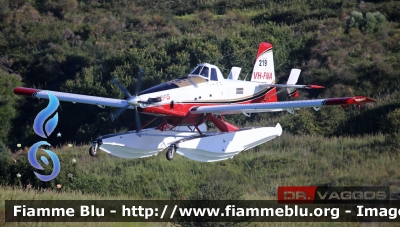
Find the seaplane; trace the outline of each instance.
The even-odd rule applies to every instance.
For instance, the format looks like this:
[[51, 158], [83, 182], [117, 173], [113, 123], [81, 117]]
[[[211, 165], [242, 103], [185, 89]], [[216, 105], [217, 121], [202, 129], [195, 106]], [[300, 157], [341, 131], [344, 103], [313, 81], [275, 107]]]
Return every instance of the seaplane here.
[[[241, 71], [241, 67], [233, 67], [226, 79], [217, 66], [209, 63], [202, 63], [198, 65], [187, 75], [155, 86], [142, 91], [140, 89], [144, 70], [140, 69], [137, 76], [137, 81], [134, 96], [125, 87], [114, 78], [111, 82], [117, 86], [123, 93], [127, 99], [117, 99], [21, 87], [14, 88], [14, 94], [49, 100], [49, 94], [53, 95], [60, 101], [79, 103], [118, 108], [110, 117], [114, 120], [128, 109], [133, 109], [136, 126], [136, 130], [105, 135], [99, 137], [93, 141], [88, 153], [93, 156], [97, 155], [98, 149], [115, 156], [123, 158], [142, 158], [154, 156], [165, 150], [167, 160], [172, 160], [175, 153], [196, 161], [205, 162], [213, 162], [227, 160], [242, 152], [271, 140], [282, 134], [282, 128], [279, 123], [274, 127], [254, 127], [240, 128], [226, 121], [223, 115], [234, 114], [243, 114], [247, 116], [254, 113], [285, 111], [292, 113], [297, 109], [304, 108], [313, 108], [317, 111], [323, 106], [340, 106], [344, 108], [350, 105], [359, 105], [370, 102], [376, 102], [372, 98], [361, 96], [288, 101], [278, 101], [277, 94], [285, 90], [292, 99], [298, 96], [298, 89], [320, 89], [325, 87], [317, 85], [297, 85], [301, 69], [292, 69], [286, 84], [275, 84], [275, 75], [273, 55], [273, 45], [263, 41], [259, 47], [250, 81], [240, 80], [239, 76]], [[141, 126], [139, 113], [155, 116], [152, 120]], [[150, 123], [159, 118], [163, 119], [161, 124], [152, 128], [146, 128]], [[218, 131], [208, 131], [206, 122], [213, 123]]]

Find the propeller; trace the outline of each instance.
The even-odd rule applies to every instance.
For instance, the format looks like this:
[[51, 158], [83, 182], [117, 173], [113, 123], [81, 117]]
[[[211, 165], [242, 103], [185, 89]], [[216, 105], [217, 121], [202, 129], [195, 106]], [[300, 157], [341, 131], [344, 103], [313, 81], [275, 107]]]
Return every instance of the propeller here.
[[132, 96], [129, 92], [123, 85], [118, 82], [116, 78], [113, 78], [111, 81], [111, 83], [113, 83], [122, 91], [126, 98], [128, 98]]
[[119, 117], [129, 106], [128, 104], [127, 106], [126, 106], [115, 111], [110, 115], [112, 121], [113, 121]]
[[135, 96], [137, 96], [140, 90], [142, 83], [142, 78], [144, 74], [145, 70], [144, 72], [144, 69], [139, 69], [137, 81], [135, 91]]
[[141, 123], [139, 113], [136, 106], [135, 107], [135, 119], [136, 127], [137, 131], [140, 131], [141, 129]]
[[137, 107], [141, 105], [139, 104], [141, 101], [139, 97], [137, 96], [140, 90], [142, 82], [142, 78], [144, 74], [144, 69], [139, 69], [137, 81], [135, 91], [135, 95], [132, 96], [128, 90], [121, 84], [118, 82], [116, 78], [114, 78], [110, 81], [114, 84], [121, 90], [127, 99], [128, 105], [113, 112], [110, 116], [111, 120], [113, 121], [119, 117], [125, 110], [129, 108], [130, 105], [135, 107], [135, 120], [137, 131], [141, 130], [141, 125], [139, 113]]

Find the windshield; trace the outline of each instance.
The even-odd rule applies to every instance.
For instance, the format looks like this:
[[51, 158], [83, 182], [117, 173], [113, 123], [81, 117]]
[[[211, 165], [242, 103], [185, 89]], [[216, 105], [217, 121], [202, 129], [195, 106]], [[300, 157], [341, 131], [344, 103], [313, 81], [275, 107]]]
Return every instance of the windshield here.
[[199, 66], [195, 68], [191, 73], [191, 75], [198, 75], [208, 78], [209, 70], [210, 69], [206, 66]]

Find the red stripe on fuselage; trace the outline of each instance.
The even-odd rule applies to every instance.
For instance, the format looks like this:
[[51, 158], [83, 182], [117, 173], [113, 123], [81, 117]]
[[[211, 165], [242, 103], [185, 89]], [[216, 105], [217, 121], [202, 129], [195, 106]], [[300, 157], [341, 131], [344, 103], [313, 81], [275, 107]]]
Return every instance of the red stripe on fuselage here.
[[[223, 102], [219, 102], [221, 103], [215, 102], [217, 103], [175, 103], [172, 105], [168, 103], [163, 105], [147, 107], [142, 109], [141, 112], [147, 114], [159, 116], [185, 117], [190, 115], [189, 112], [191, 108], [198, 106], [210, 106], [225, 105], [229, 103]], [[232, 102], [229, 104], [243, 104], [258, 103], [273, 102], [277, 102], [276, 88], [273, 88], [266, 93], [266, 94], [256, 98], [246, 101]]]
[[33, 96], [34, 93], [41, 91], [42, 90], [30, 88], [20, 87], [18, 87], [14, 89], [14, 93], [18, 95], [31, 96]]

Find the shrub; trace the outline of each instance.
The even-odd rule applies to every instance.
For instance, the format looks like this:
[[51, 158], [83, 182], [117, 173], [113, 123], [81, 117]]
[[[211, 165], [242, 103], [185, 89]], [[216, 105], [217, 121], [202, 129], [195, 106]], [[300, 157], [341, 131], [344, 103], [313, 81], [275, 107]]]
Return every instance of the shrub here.
[[357, 11], [353, 11], [349, 17], [347, 19], [347, 27], [346, 29], [347, 31], [352, 28], [356, 28], [359, 29], [364, 26], [365, 21], [362, 13]]
[[400, 108], [398, 108], [388, 114], [386, 120], [386, 129], [388, 133], [386, 136], [386, 141], [387, 143], [396, 147], [398, 147], [400, 144], [399, 137], [400, 139]]
[[[188, 207], [194, 207], [194, 205], [191, 205], [191, 200], [238, 200], [243, 199], [244, 191], [239, 182], [236, 182], [229, 173], [225, 172], [219, 172], [212, 176], [203, 184], [201, 184], [197, 190], [191, 194], [185, 206]], [[245, 226], [249, 223], [241, 222], [243, 223], [225, 222], [188, 222], [180, 223], [176, 223], [176, 225], [185, 227], [194, 226]], [[196, 202], [197, 206], [199, 202]]]
[[353, 11], [349, 17], [347, 18], [346, 25], [346, 31], [348, 32], [351, 28], [359, 29], [364, 32], [368, 32], [373, 33], [378, 31], [386, 27], [386, 22], [387, 22], [386, 18], [382, 13], [378, 12], [370, 12], [366, 13], [365, 18], [364, 17], [362, 13], [357, 11]]
[[375, 12], [371, 13], [369, 11], [366, 15], [366, 21], [364, 29], [364, 31], [371, 32], [376, 32], [386, 27], [386, 19], [384, 15], [379, 12]]

